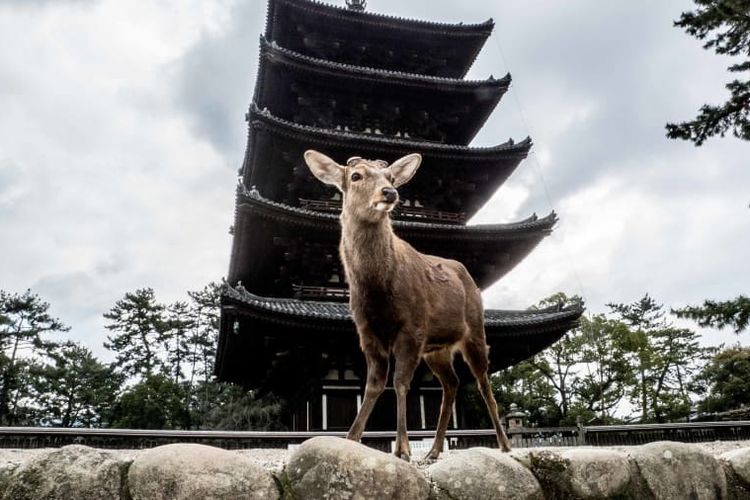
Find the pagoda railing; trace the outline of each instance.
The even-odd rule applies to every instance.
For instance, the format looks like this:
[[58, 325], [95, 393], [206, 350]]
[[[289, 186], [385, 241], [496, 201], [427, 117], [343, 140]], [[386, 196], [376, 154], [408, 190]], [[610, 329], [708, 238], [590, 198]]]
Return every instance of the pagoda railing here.
[[[345, 437], [347, 432], [273, 432], [251, 431], [211, 431], [199, 430], [187, 431], [165, 430], [44, 428], [36, 427], [0, 427], [0, 448], [40, 448], [59, 447], [70, 444], [81, 444], [99, 448], [120, 449], [142, 449], [173, 443], [198, 443], [229, 449], [272, 448], [286, 448], [316, 436], [328, 436]], [[713, 422], [599, 426], [553, 427], [549, 428], [510, 428], [508, 434], [514, 447], [561, 446], [608, 446], [639, 445], [655, 441], [666, 440], [694, 443], [727, 440], [735, 441], [750, 440], [750, 421]], [[477, 446], [496, 447], [494, 430], [489, 429], [473, 430], [448, 430], [446, 437], [451, 449], [463, 449]], [[372, 431], [364, 433], [363, 444], [388, 452], [397, 434], [393, 431]], [[409, 431], [409, 438], [414, 441], [429, 440], [434, 437], [434, 430]]]
[[338, 299], [349, 300], [349, 290], [346, 288], [335, 287], [313, 286], [292, 284], [295, 299]]
[[[463, 224], [466, 220], [466, 214], [463, 212], [450, 212], [420, 207], [400, 205], [393, 212], [402, 219], [407, 220], [420, 221], [438, 223]], [[341, 210], [341, 202], [336, 200], [311, 200], [302, 198], [299, 200], [302, 208], [314, 211], [339, 213]]]

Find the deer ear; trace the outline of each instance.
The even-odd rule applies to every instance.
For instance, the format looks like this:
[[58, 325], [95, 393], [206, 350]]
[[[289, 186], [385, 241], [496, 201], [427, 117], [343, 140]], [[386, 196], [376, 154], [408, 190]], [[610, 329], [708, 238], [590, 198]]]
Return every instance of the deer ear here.
[[422, 156], [416, 152], [405, 156], [395, 161], [389, 168], [394, 179], [393, 183], [394, 187], [398, 187], [408, 182], [415, 174], [422, 161]]
[[333, 160], [327, 156], [315, 150], [307, 150], [304, 154], [304, 158], [307, 165], [315, 177], [324, 183], [335, 186], [342, 191], [344, 176], [344, 167], [340, 166]]

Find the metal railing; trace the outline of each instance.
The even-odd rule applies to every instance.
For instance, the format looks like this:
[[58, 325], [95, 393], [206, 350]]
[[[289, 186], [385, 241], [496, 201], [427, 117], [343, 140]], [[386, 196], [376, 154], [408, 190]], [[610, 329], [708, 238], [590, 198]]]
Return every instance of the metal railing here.
[[[58, 447], [70, 444], [79, 444], [108, 449], [140, 449], [175, 443], [195, 443], [211, 445], [227, 449], [270, 448], [286, 448], [290, 445], [299, 444], [312, 437], [324, 435], [329, 436], [345, 437], [346, 432], [294, 432], [178, 430], [155, 430], [19, 427], [0, 427], [0, 448], [39, 448]], [[732, 421], [728, 422], [716, 422], [590, 426], [509, 429], [508, 434], [514, 447], [562, 446], [568, 447], [585, 445], [592, 446], [637, 445], [655, 441], [666, 440], [697, 443], [721, 440], [750, 440], [750, 421]], [[492, 429], [449, 430], [446, 436], [452, 449], [462, 449], [479, 446], [496, 447], [495, 435]], [[365, 433], [362, 440], [364, 444], [380, 450], [390, 451], [391, 443], [395, 438], [395, 431], [371, 431]], [[410, 440], [432, 439], [435, 431], [409, 431]]]

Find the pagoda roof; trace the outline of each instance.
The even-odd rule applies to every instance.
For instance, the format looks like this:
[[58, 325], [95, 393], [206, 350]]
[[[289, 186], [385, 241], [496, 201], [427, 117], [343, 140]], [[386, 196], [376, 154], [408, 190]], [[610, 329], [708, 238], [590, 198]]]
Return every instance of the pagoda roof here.
[[[338, 256], [338, 246], [340, 238], [340, 223], [337, 215], [290, 206], [268, 200], [254, 190], [246, 190], [241, 184], [238, 193], [233, 246], [228, 280], [233, 284], [241, 281], [254, 293], [273, 296], [292, 296], [292, 285], [326, 286], [334, 274], [342, 284], [343, 277]], [[511, 223], [468, 226], [405, 221], [393, 221], [394, 231], [421, 252], [458, 260], [464, 264], [480, 288], [484, 289], [509, 271], [533, 249], [552, 229], [558, 217], [553, 212], [543, 218], [532, 216], [522, 221]]]
[[335, 189], [317, 181], [303, 163], [303, 152], [308, 149], [316, 149], [339, 161], [355, 156], [393, 161], [408, 153], [419, 152], [423, 155], [422, 167], [409, 183], [399, 188], [401, 199], [420, 202], [422, 206], [449, 212], [463, 212], [469, 218], [477, 212], [527, 155], [532, 145], [530, 137], [518, 143], [511, 140], [493, 147], [472, 147], [415, 141], [399, 138], [391, 138], [380, 135], [346, 132], [296, 124], [279, 118], [252, 106], [248, 114], [249, 136], [243, 171], [245, 185], [255, 185], [271, 200], [297, 206], [300, 199], [329, 199], [336, 193]]
[[274, 41], [283, 47], [308, 55], [337, 62], [409, 72], [461, 78], [465, 75], [495, 26], [491, 19], [479, 24], [450, 24], [406, 19], [368, 12], [358, 12], [308, 0], [269, 0], [265, 33], [266, 39]]
[[458, 144], [469, 144], [510, 86], [511, 78], [509, 74], [500, 79], [468, 80], [413, 74], [344, 64], [311, 57], [283, 48], [262, 38], [261, 43], [260, 65], [255, 92], [255, 102], [260, 109], [267, 108], [273, 114], [283, 119], [305, 125], [359, 131], [378, 130], [387, 135], [401, 135], [422, 140]]
[[[273, 364], [286, 357], [295, 358], [295, 349], [308, 360], [315, 358], [311, 349], [335, 347], [358, 363], [360, 372], [364, 373], [363, 357], [360, 353], [355, 329], [348, 304], [265, 297], [255, 295], [240, 287], [226, 286], [222, 296], [222, 325], [217, 357], [216, 373], [220, 380], [258, 387], [268, 385], [273, 377], [269, 377]], [[485, 310], [485, 330], [490, 352], [491, 371], [500, 370], [529, 357], [549, 346], [577, 324], [583, 311], [582, 303], [566, 307], [554, 307], [537, 310]], [[301, 359], [288, 366], [294, 372], [294, 364], [299, 369]]]

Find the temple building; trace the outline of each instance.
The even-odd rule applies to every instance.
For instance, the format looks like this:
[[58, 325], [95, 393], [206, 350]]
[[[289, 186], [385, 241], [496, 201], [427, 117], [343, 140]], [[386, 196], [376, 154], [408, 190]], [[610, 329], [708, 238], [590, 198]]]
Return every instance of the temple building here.
[[[230, 266], [222, 299], [221, 327], [216, 366], [217, 379], [281, 396], [286, 402], [286, 424], [290, 430], [347, 430], [361, 404], [366, 368], [348, 306], [348, 291], [338, 253], [340, 192], [315, 180], [303, 160], [303, 151], [313, 148], [341, 162], [353, 156], [391, 161], [414, 151], [423, 154], [422, 166], [412, 181], [399, 188], [400, 204], [393, 214], [395, 232], [420, 251], [461, 261], [484, 290], [508, 273], [552, 231], [557, 215], [533, 216], [513, 223], [478, 225], [466, 224], [522, 162], [532, 146], [531, 140], [509, 141], [490, 147], [468, 146], [510, 86], [511, 76], [474, 81], [463, 79], [493, 29], [492, 20], [478, 24], [446, 24], [404, 19], [366, 12], [363, 0], [347, 0], [348, 9], [308, 0], [269, 0], [265, 34], [261, 37], [259, 65], [254, 97], [247, 115], [249, 130], [247, 148], [238, 184]], [[540, 352], [578, 324], [582, 305], [537, 310], [485, 310], [485, 323], [492, 371], [500, 370]], [[423, 363], [414, 377], [408, 399], [409, 429], [432, 429], [436, 424], [441, 398], [440, 385]], [[395, 429], [395, 397], [390, 383], [371, 416], [367, 430]], [[472, 411], [458, 400], [451, 425], [456, 429], [476, 425]], [[455, 367], [463, 383], [474, 381], [459, 355]]]

